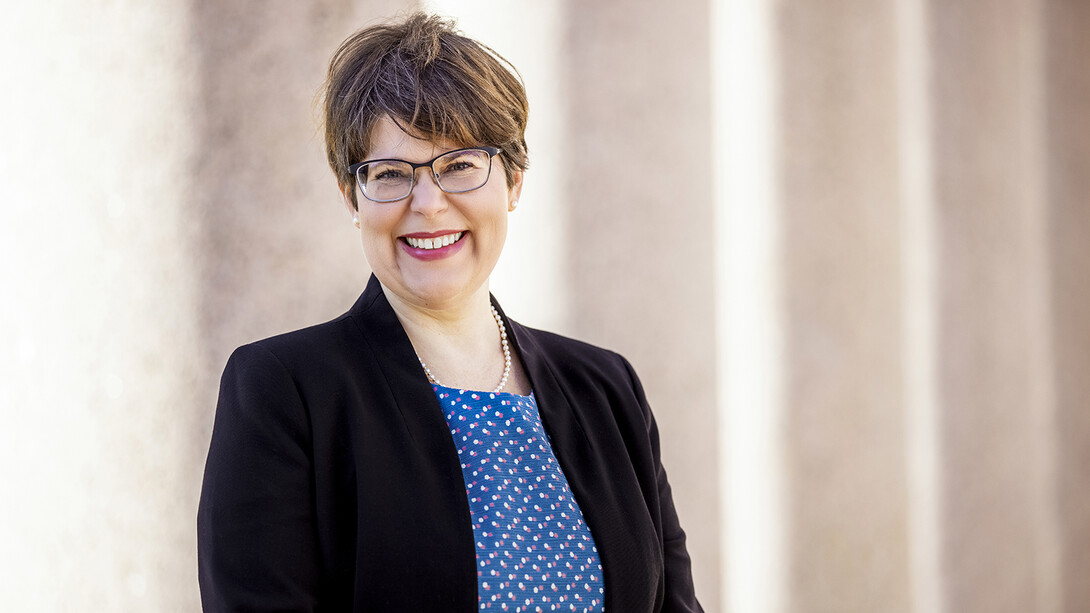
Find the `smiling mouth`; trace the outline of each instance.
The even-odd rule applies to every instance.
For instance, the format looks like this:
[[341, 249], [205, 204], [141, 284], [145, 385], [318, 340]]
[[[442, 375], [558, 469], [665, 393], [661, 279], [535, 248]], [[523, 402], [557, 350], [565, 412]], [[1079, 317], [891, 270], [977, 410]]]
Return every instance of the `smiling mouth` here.
[[411, 247], [418, 249], [430, 250], [437, 249], [448, 246], [457, 242], [464, 236], [465, 232], [457, 232], [432, 238], [401, 237], [402, 240]]

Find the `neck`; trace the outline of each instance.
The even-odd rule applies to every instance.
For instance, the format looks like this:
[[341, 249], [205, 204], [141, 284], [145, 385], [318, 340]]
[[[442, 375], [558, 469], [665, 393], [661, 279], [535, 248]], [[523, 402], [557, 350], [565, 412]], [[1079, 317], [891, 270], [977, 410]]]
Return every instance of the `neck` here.
[[426, 343], [430, 340], [449, 339], [466, 341], [483, 336], [490, 338], [498, 335], [495, 323], [490, 310], [491, 304], [487, 286], [483, 287], [465, 300], [437, 307], [416, 304], [406, 301], [382, 286], [383, 292], [409, 337], [416, 346], [418, 340]]
[[[467, 300], [441, 309], [428, 308], [406, 302], [382, 287], [384, 292], [419, 357], [434, 380], [441, 381], [444, 386], [485, 391], [494, 390], [507, 371], [499, 327], [492, 311], [487, 288], [482, 289]], [[519, 374], [512, 383], [512, 390], [521, 390], [526, 388]]]

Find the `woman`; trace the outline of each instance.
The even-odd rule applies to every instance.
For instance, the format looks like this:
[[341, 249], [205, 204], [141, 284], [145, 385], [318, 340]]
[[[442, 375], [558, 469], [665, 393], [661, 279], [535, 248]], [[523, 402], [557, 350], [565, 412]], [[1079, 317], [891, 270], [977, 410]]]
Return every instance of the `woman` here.
[[439, 18], [417, 14], [400, 23], [368, 28], [347, 39], [331, 61], [324, 105], [329, 158], [374, 274], [357, 303], [333, 321], [238, 348], [224, 371], [198, 517], [200, 583], [205, 610], [212, 611], [700, 611], [691, 582], [690, 563], [660, 459], [656, 426], [631, 365], [617, 354], [509, 321], [489, 294], [488, 280], [505, 242], [508, 215], [517, 205], [527, 161], [524, 133], [528, 108], [522, 83], [492, 50], [460, 35]]

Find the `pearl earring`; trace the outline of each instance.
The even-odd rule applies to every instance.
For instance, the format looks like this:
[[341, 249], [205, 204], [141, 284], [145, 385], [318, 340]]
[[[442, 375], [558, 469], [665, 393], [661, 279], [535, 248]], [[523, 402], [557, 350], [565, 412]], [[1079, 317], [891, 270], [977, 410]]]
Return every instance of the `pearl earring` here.
[[517, 208], [518, 204], [518, 200], [516, 198], [514, 201], [513, 199], [509, 206], [509, 211], [513, 211]]
[[356, 216], [353, 217], [353, 222], [355, 226], [355, 227], [359, 228], [360, 226], [360, 222], [358, 217]]

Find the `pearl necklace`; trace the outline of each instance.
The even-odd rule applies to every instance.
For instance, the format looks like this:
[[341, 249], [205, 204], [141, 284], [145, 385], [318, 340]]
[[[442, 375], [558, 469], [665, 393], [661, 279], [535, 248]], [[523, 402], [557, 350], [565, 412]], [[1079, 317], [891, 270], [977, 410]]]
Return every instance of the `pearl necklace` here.
[[[501, 340], [501, 345], [504, 356], [504, 370], [501, 378], [498, 384], [492, 391], [492, 393], [498, 393], [505, 387], [510, 375], [511, 367], [511, 360], [507, 335], [503, 320], [493, 305], [491, 311], [499, 329]], [[429, 380], [436, 385], [443, 387], [449, 387], [442, 384], [432, 373], [418, 353], [418, 359]]]

